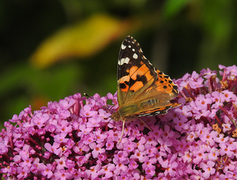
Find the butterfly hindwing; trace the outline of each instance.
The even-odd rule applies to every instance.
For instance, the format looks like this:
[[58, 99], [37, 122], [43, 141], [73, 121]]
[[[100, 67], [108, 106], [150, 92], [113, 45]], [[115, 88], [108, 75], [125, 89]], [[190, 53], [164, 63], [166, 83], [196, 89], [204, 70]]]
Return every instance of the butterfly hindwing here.
[[162, 71], [156, 70], [158, 77], [156, 81], [152, 84], [152, 86], [147, 89], [143, 93], [143, 97], [141, 97], [139, 101], [142, 103], [137, 103], [137, 107], [138, 105], [140, 110], [135, 114], [132, 116], [151, 116], [161, 114], [166, 114], [168, 110], [169, 109], [181, 105], [177, 103], [172, 103], [169, 101], [178, 95], [178, 87], [172, 81], [169, 76], [165, 75]]

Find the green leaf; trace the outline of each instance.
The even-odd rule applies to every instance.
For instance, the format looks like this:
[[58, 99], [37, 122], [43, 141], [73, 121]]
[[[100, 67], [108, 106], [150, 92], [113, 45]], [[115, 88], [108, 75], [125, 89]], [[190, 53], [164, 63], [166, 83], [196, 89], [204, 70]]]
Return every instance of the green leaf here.
[[193, 1], [191, 0], [168, 0], [165, 2], [164, 9], [164, 17], [167, 18], [172, 18], [172, 17], [177, 15], [190, 1]]

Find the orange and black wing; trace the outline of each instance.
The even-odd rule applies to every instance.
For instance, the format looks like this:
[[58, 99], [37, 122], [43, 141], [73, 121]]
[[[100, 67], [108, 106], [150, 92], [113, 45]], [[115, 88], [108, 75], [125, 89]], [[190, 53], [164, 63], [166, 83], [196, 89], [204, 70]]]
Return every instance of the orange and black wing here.
[[124, 40], [121, 45], [121, 48], [119, 54], [117, 75], [118, 79], [117, 85], [118, 87], [118, 97], [119, 105], [121, 106], [128, 103], [129, 102], [140, 94], [144, 92], [147, 88], [151, 86], [157, 78], [157, 73], [155, 69], [151, 63], [145, 57], [139, 44], [133, 37], [129, 36], [127, 36]]

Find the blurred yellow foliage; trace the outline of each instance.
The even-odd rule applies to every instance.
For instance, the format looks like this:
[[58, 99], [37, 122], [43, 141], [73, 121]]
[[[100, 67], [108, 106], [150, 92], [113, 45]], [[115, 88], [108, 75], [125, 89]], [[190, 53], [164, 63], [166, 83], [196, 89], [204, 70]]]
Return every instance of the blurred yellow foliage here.
[[98, 14], [92, 16], [84, 21], [70, 27], [65, 28], [60, 30], [56, 33], [44, 41], [33, 54], [30, 59], [32, 65], [41, 68], [45, 68], [51, 65], [56, 62], [68, 57], [83, 57], [90, 56], [96, 53], [103, 48], [110, 42], [118, 37], [127, 35], [127, 32], [130, 26], [127, 22], [119, 20], [110, 16]]

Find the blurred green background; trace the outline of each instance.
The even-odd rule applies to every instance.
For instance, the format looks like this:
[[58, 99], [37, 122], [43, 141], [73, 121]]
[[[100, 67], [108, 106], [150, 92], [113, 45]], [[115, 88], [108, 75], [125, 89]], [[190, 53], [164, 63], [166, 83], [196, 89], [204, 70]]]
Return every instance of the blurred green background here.
[[15, 114], [19, 114], [24, 108], [31, 105], [34, 110], [46, 105], [48, 101], [56, 101], [70, 95], [86, 92], [90, 95], [97, 93], [103, 96], [109, 92], [114, 93], [116, 89], [116, 71], [118, 54], [122, 40], [130, 33], [141, 45], [146, 57], [152, 62], [154, 66], [168, 74], [173, 78], [181, 78], [186, 72], [199, 71], [205, 67], [217, 71], [219, 63], [227, 66], [236, 64], [237, 58], [237, 13], [236, 9], [237, 1], [233, 0], [161, 0], [157, 1], [143, 0], [65, 0], [58, 1], [54, 0], [40, 0], [36, 1], [22, 0], [0, 0], [0, 103], [0, 115], [1, 125]]

